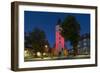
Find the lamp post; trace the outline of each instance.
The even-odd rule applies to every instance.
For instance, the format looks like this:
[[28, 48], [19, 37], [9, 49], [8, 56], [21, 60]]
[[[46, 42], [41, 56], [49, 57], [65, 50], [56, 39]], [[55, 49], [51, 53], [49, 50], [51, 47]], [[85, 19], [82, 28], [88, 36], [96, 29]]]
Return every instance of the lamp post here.
[[43, 54], [44, 56], [48, 55], [46, 53], [48, 50], [48, 45], [43, 46], [45, 47], [45, 52]]
[[45, 44], [45, 48], [48, 48], [47, 44], [46, 46]]

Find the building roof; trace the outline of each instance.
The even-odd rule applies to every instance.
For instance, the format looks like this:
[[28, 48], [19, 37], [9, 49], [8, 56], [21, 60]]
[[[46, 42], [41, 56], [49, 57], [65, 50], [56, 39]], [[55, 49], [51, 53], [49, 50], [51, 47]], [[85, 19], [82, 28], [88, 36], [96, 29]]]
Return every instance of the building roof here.
[[82, 35], [81, 34], [80, 40], [87, 39], [85, 38], [90, 38], [90, 33], [86, 33]]

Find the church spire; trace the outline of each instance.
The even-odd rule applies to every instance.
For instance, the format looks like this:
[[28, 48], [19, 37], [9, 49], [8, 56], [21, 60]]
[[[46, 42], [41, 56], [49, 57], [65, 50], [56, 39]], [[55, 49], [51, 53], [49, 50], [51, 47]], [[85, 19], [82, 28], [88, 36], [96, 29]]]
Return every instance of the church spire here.
[[57, 25], [60, 25], [61, 23], [61, 19], [59, 18], [57, 22]]

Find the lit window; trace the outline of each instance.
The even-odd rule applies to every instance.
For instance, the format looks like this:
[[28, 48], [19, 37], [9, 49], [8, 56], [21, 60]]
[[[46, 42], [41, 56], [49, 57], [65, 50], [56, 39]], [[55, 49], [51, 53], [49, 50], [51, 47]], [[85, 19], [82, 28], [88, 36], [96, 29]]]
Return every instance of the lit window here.
[[82, 40], [84, 41], [88, 40], [86, 39]]
[[80, 45], [77, 46], [80, 47]]
[[81, 43], [79, 40], [79, 45]]
[[88, 43], [84, 43], [84, 46], [88, 45], [86, 44]]

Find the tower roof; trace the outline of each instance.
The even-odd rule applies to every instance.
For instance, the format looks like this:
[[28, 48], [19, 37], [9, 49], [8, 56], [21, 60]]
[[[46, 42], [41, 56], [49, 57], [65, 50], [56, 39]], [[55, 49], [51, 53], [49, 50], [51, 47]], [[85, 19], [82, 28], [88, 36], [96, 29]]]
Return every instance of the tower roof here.
[[56, 25], [60, 25], [61, 23], [61, 19], [59, 18]]

